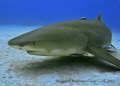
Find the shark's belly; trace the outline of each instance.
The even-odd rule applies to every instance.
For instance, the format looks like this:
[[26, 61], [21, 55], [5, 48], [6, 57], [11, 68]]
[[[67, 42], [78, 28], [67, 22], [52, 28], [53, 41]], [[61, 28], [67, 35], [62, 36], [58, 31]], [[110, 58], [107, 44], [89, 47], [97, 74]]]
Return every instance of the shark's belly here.
[[54, 49], [48, 52], [47, 50], [43, 49], [41, 49], [37, 51], [28, 51], [26, 52], [32, 55], [48, 56], [69, 56], [71, 54], [82, 54], [84, 51], [80, 49], [74, 48], [70, 48], [66, 50], [58, 49]]

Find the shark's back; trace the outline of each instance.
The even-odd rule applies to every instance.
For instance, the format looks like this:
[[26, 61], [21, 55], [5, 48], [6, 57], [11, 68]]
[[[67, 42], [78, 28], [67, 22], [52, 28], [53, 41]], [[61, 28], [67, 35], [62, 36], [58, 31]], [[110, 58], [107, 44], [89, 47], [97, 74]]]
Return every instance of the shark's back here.
[[[35, 32], [41, 34], [40, 36], [43, 37], [41, 36], [45, 37], [46, 35], [46, 39], [48, 39], [51, 37], [47, 37], [47, 34], [54, 34], [56, 35], [57, 33], [57, 40], [59, 37], [64, 39], [65, 38], [70, 36], [67, 36], [71, 34], [71, 36], [80, 36], [77, 34], [83, 34], [87, 36], [88, 40], [88, 44], [95, 45], [99, 47], [105, 45], [110, 45], [111, 43], [112, 34], [109, 28], [102, 22], [98, 20], [70, 20], [72, 21], [67, 21], [58, 23], [51, 25], [49, 25], [45, 27], [35, 30]], [[71, 39], [73, 38], [68, 38]]]

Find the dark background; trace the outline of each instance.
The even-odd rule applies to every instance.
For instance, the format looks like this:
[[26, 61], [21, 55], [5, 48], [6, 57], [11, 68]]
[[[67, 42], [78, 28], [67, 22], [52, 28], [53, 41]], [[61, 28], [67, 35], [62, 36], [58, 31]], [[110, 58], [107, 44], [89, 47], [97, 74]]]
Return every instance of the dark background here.
[[119, 23], [120, 17], [120, 0], [0, 0], [0, 23], [1, 25], [6, 24], [13, 24], [30, 25], [46, 25], [62, 21], [69, 20], [78, 19], [82, 17], [86, 17], [88, 19], [95, 19], [102, 10], [103, 18], [104, 22], [106, 23], [108, 27], [118, 29], [120, 29], [120, 21]]

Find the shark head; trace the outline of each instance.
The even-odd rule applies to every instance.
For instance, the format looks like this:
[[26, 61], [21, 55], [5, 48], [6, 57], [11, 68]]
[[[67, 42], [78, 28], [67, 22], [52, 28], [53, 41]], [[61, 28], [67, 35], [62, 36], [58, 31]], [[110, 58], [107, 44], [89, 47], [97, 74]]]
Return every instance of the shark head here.
[[[59, 39], [61, 38], [61, 34], [60, 37], [60, 38], [58, 36], [58, 38], [54, 36], [56, 34], [52, 35], [54, 34], [51, 35], [51, 33], [47, 33], [45, 29], [45, 31], [40, 31], [43, 29], [41, 28], [42, 29], [37, 29], [32, 31], [19, 36], [12, 39], [8, 41], [8, 45], [12, 47], [13, 48], [20, 50], [24, 50], [28, 52], [26, 53], [33, 55], [48, 56], [67, 56], [72, 53], [76, 53], [77, 50], [74, 48], [66, 49], [67, 45], [66, 47], [65, 43], [61, 42], [62, 43], [58, 42], [61, 41], [57, 39]], [[62, 44], [64, 46], [60, 47], [62, 46], [58, 46]], [[50, 32], [49, 29], [48, 32]]]
[[40, 45], [39, 46], [40, 40], [38, 38], [39, 36], [37, 35], [40, 35], [35, 32], [37, 31], [31, 31], [33, 32], [29, 32], [14, 38], [8, 41], [8, 45], [12, 47], [13, 48], [20, 50], [26, 50], [27, 52], [28, 53], [33, 55], [37, 55], [37, 53], [40, 54], [40, 52], [47, 52], [43, 49], [42, 49]]
[[20, 50], [25, 50], [28, 54], [33, 55], [48, 56], [67, 56], [72, 53], [76, 53], [77, 50], [74, 48], [70, 48], [72, 49], [65, 50], [58, 48], [54, 48], [54, 43], [48, 42], [44, 40], [43, 41], [39, 40], [39, 36], [37, 41], [36, 37], [37, 35], [36, 33], [36, 36], [32, 36], [31, 38], [31, 34], [28, 38], [29, 33], [26, 34], [24, 34], [15, 38], [14, 38], [9, 41], [8, 40], [8, 45], [12, 47], [13, 48]]

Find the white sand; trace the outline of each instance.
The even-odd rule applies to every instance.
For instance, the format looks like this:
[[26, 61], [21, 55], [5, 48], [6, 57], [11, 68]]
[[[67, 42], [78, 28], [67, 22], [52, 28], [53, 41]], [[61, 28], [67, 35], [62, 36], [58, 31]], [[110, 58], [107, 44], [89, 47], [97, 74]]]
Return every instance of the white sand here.
[[[21, 35], [21, 34], [37, 28], [37, 25], [36, 27], [18, 26], [0, 26], [0, 86], [120, 86], [120, 69], [116, 68], [111, 65], [106, 63], [101, 60], [94, 57], [47, 57], [30, 55], [28, 54], [24, 51], [17, 50], [12, 48], [7, 45], [7, 41], [16, 36]], [[113, 44], [117, 47], [116, 48], [120, 49], [120, 35], [114, 33], [113, 40], [114, 40]]]

